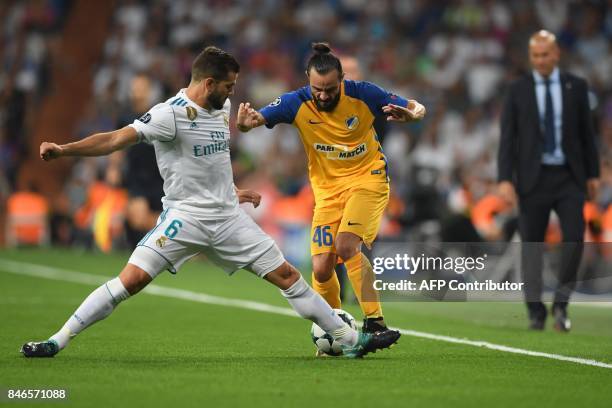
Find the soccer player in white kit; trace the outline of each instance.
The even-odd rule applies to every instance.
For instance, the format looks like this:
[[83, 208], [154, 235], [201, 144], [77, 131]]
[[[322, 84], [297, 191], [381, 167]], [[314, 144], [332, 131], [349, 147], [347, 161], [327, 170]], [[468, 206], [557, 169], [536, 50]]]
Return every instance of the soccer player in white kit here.
[[25, 357], [52, 357], [67, 346], [70, 340], [87, 327], [109, 315], [118, 304], [141, 290], [165, 269], [175, 274], [184, 262], [201, 252], [230, 274], [239, 269], [246, 269], [277, 286], [293, 308], [299, 315], [316, 323], [342, 345], [346, 357], [361, 357], [369, 352], [389, 347], [398, 340], [399, 333], [392, 331], [373, 334], [359, 333], [349, 327], [305, 281], [297, 270], [286, 261], [274, 241], [238, 206], [239, 202], [251, 202], [256, 205], [259, 199], [256, 193], [235, 189], [229, 151], [229, 124], [230, 104], [228, 97], [232, 95], [240, 67], [231, 55], [215, 47], [207, 47], [194, 59], [190, 84], [164, 103], [157, 104], [147, 113], [128, 126], [111, 132], [94, 134], [80, 141], [63, 145], [43, 142], [40, 147], [40, 157], [46, 161], [65, 156], [94, 156], [105, 155], [138, 142], [150, 143], [154, 146], [158, 165], [164, 182], [163, 210], [156, 225], [138, 244], [121, 273], [96, 289], [86, 298], [60, 330], [45, 341], [24, 343], [21, 350]]

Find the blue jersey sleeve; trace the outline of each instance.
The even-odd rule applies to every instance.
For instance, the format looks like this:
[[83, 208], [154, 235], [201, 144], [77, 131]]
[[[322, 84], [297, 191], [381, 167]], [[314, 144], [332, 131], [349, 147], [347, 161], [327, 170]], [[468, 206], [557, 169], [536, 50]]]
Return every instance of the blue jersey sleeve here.
[[381, 107], [391, 104], [407, 107], [408, 103], [408, 100], [400, 96], [394, 94], [372, 83], [364, 81], [357, 81], [345, 80], [345, 94], [348, 96], [359, 99], [365, 102], [374, 116], [385, 116]]
[[258, 111], [262, 114], [266, 121], [266, 127], [271, 128], [280, 123], [290, 124], [294, 122], [297, 113], [303, 101], [298, 92], [294, 91], [282, 95], [265, 107]]

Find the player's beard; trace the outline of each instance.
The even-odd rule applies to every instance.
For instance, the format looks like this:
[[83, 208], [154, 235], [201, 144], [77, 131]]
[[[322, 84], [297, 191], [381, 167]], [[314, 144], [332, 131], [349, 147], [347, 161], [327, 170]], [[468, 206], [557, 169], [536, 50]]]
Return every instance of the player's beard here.
[[227, 96], [221, 95], [223, 94], [216, 92], [212, 92], [208, 97], [208, 101], [212, 108], [216, 110], [220, 110], [224, 108], [223, 107], [227, 98]]
[[318, 99], [313, 94], [313, 98], [316, 106], [318, 110], [322, 111], [329, 112], [333, 111], [338, 104], [339, 103], [340, 95], [340, 91], [335, 97], [327, 101], [323, 102]]

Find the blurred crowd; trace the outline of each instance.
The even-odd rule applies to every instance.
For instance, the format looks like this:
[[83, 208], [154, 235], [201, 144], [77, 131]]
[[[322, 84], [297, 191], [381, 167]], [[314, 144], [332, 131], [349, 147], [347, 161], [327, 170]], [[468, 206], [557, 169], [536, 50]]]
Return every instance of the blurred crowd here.
[[[562, 48], [562, 67], [588, 80], [602, 163], [602, 188], [597, 202], [591, 203], [590, 238], [612, 241], [612, 29], [612, 1], [537, 0], [533, 1], [467, 0], [428, 1], [424, 0], [206, 0], [119, 0], [116, 5], [104, 50], [92, 84], [94, 96], [75, 128], [75, 138], [124, 126], [189, 83], [190, 63], [205, 45], [216, 45], [236, 55], [242, 67], [232, 104], [247, 101], [261, 108], [282, 93], [305, 85], [304, 67], [313, 41], [328, 41], [336, 53], [342, 56], [348, 78], [368, 80], [401, 95], [421, 101], [429, 109], [425, 121], [408, 125], [376, 124], [391, 168], [392, 198], [381, 232], [381, 239], [499, 240], [513, 237], [513, 210], [495, 196], [497, 146], [499, 139], [499, 120], [504, 86], [528, 69], [527, 42], [530, 35], [543, 27], [555, 33]], [[118, 208], [105, 217], [112, 226], [104, 235], [106, 242], [93, 239], [101, 248], [130, 247], [154, 223], [160, 208], [161, 185], [150, 146], [141, 145], [105, 158], [80, 160], [63, 192], [70, 198], [71, 213], [88, 213], [73, 219], [75, 233], [61, 235], [65, 243], [86, 242], [80, 233], [95, 230], [96, 208]], [[232, 154], [236, 186], [258, 190], [263, 196], [262, 206], [251, 213], [288, 251], [307, 252], [312, 199], [308, 184], [306, 160], [299, 137], [291, 126], [277, 126], [271, 131], [262, 127], [243, 135], [233, 129]], [[14, 101], [23, 98], [37, 104], [45, 90], [45, 47], [56, 36], [62, 20], [57, 12], [68, 2], [43, 0], [30, 2], [2, 2], [0, 19], [3, 23], [0, 56], [3, 68], [0, 84], [0, 195], [15, 188], [14, 177], [27, 136], [27, 117]]]
[[49, 52], [56, 45], [68, 6], [68, 0], [42, 0], [22, 2], [9, 0], [0, 2], [0, 89], [0, 197], [5, 199], [10, 192], [16, 188], [16, 181], [19, 165], [27, 153], [29, 139], [38, 106], [48, 89], [50, 65]]

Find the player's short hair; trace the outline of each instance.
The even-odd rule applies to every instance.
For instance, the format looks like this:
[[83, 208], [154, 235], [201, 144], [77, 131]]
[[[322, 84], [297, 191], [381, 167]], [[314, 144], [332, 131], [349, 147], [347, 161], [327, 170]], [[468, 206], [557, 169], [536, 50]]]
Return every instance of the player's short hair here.
[[331, 49], [328, 43], [320, 42], [318, 43], [313, 43], [311, 47], [314, 52], [312, 56], [309, 59], [307, 65], [307, 73], [310, 73], [310, 70], [314, 68], [317, 73], [324, 75], [334, 70], [338, 71], [339, 75], [343, 75], [343, 71], [341, 63], [338, 57], [331, 52]]
[[192, 65], [191, 76], [192, 81], [197, 82], [209, 77], [210, 77], [218, 81], [226, 80], [230, 72], [238, 73], [240, 69], [240, 66], [234, 57], [228, 53], [214, 46], [208, 46], [196, 57]]

